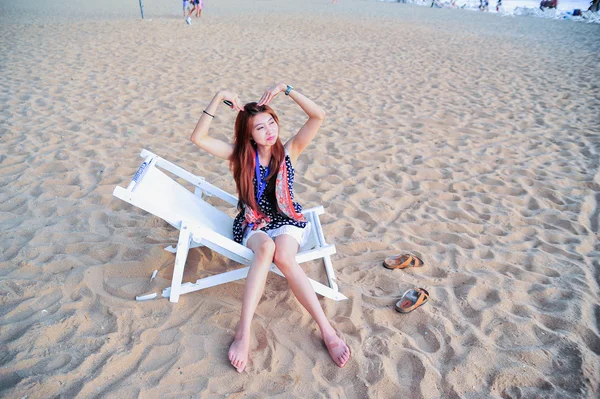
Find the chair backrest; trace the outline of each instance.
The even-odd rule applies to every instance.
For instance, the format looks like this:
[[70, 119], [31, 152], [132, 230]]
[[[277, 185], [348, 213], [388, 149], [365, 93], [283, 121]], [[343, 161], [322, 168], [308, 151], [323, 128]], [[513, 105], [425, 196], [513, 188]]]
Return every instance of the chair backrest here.
[[[181, 221], [204, 226], [228, 238], [233, 239], [233, 234], [232, 230], [233, 220], [230, 216], [204, 201], [201, 197], [191, 192], [160, 170], [153, 164], [145, 173], [143, 177], [134, 187], [135, 196], [140, 196], [146, 201], [152, 202], [157, 211], [152, 213], [173, 225], [178, 225]], [[159, 214], [161, 209], [168, 210], [168, 214], [163, 215]], [[174, 215], [180, 220], [168, 220]]]

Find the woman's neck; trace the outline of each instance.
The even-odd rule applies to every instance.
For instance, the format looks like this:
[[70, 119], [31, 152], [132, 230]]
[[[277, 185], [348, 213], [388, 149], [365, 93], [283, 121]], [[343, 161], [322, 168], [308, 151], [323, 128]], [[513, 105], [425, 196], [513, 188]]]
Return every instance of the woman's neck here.
[[258, 145], [257, 148], [260, 164], [264, 166], [268, 166], [271, 158], [271, 146], [262, 146]]

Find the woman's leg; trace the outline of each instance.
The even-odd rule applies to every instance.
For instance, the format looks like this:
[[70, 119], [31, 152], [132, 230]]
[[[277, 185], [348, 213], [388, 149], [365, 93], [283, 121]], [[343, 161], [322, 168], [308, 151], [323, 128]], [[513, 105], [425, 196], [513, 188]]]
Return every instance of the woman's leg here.
[[188, 17], [190, 17], [193, 13], [195, 9], [195, 5], [192, 4], [192, 9], [190, 9], [190, 11], [188, 13]]
[[291, 235], [283, 234], [275, 238], [275, 249], [274, 262], [280, 270], [285, 276], [294, 294], [300, 303], [306, 308], [318, 325], [325, 343], [332, 358], [339, 367], [343, 367], [350, 358], [350, 350], [346, 344], [340, 339], [326, 317], [322, 308], [317, 298], [316, 294], [303, 270], [298, 264], [295, 259], [298, 249], [298, 243]]
[[245, 284], [242, 303], [242, 310], [234, 341], [230, 347], [228, 355], [230, 361], [239, 373], [243, 371], [247, 363], [250, 341], [250, 332], [252, 319], [260, 299], [263, 293], [269, 268], [273, 260], [275, 245], [272, 239], [265, 234], [259, 233], [251, 236], [246, 245], [254, 252], [254, 259], [251, 265]]

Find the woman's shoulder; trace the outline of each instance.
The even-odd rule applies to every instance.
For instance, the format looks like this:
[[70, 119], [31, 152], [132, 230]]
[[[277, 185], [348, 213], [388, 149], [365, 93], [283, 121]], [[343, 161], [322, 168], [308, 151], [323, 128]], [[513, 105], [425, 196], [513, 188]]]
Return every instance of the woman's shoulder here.
[[292, 155], [291, 140], [288, 140], [283, 147], [286, 155], [291, 157]]
[[285, 146], [284, 147], [285, 157], [285, 161], [290, 163], [290, 165], [293, 165], [292, 159], [292, 155], [290, 150]]
[[293, 164], [290, 153], [286, 151], [284, 160], [288, 165], [289, 168], [293, 168]]
[[298, 154], [295, 155], [293, 152], [293, 148], [292, 150], [290, 142], [289, 140], [284, 147], [286, 158], [287, 159], [289, 159], [291, 165], [292, 164], [293, 165], [297, 159]]

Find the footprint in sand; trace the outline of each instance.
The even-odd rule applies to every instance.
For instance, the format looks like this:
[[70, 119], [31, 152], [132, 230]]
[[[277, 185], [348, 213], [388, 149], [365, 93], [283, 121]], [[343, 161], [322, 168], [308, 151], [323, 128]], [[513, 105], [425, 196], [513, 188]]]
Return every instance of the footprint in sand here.
[[414, 354], [405, 352], [398, 360], [396, 369], [398, 385], [404, 387], [406, 392], [411, 392], [416, 397], [422, 397], [421, 387], [420, 383], [424, 378], [426, 369], [422, 360]]

